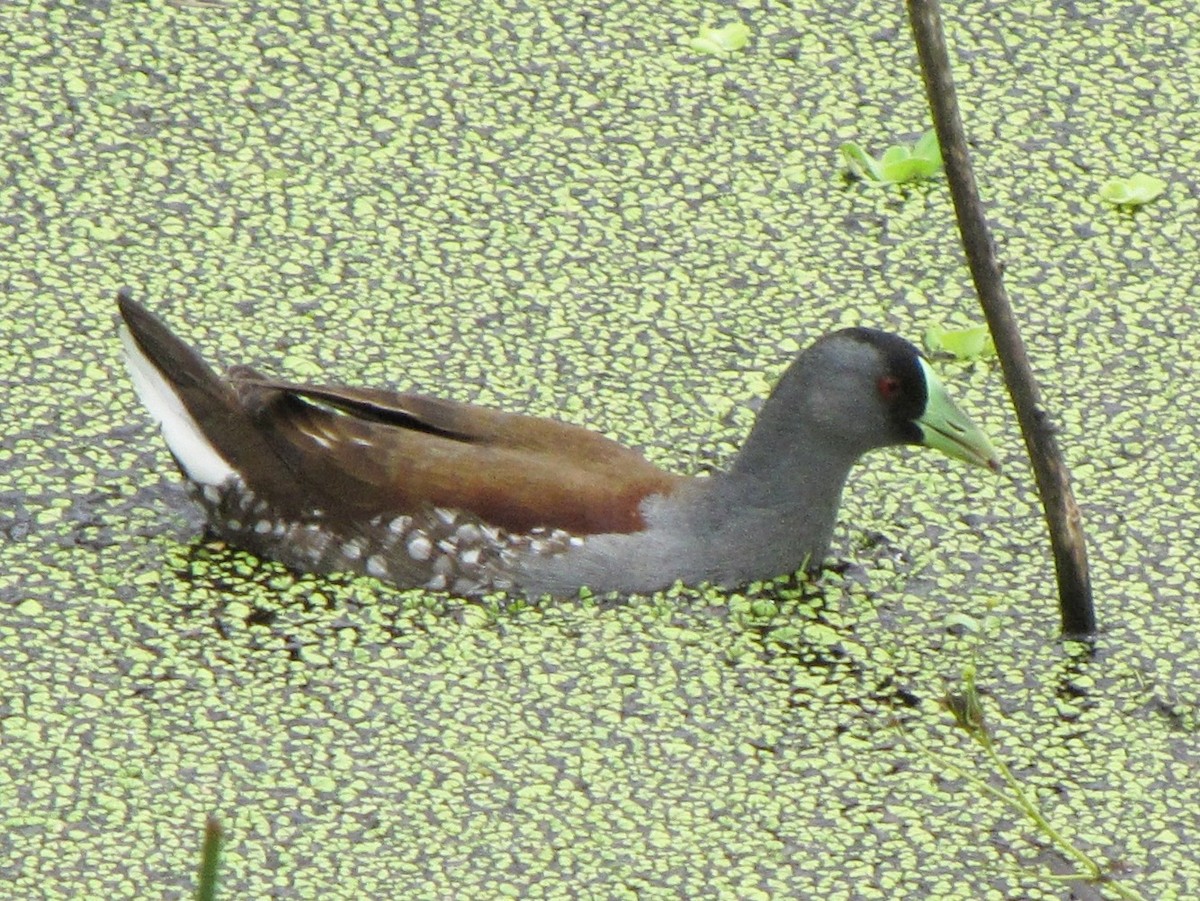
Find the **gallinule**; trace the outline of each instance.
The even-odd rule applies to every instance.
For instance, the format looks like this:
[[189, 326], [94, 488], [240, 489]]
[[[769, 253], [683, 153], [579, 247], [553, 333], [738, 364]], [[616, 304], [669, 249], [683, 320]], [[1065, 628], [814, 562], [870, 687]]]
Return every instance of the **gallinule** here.
[[269, 378], [240, 365], [219, 376], [160, 320], [123, 292], [119, 299], [125, 353], [137, 392], [161, 426], [167, 443], [216, 537], [304, 572], [357, 571], [394, 583], [470, 596], [497, 590], [569, 596], [585, 586], [597, 591], [646, 592], [680, 581], [730, 586], [822, 565], [849, 469], [866, 451], [891, 445], [923, 444], [965, 461], [999, 469], [987, 438], [956, 407], [917, 348], [900, 337], [868, 328], [848, 328], [825, 336], [800, 353], [781, 376], [730, 470], [710, 477], [682, 477], [662, 471], [634, 451], [579, 426], [389, 390], [298, 384]]

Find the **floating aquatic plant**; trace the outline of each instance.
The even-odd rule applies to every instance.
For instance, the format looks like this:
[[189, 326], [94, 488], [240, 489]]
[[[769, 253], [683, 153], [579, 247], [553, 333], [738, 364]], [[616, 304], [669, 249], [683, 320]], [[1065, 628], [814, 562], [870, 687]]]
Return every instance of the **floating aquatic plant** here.
[[1125, 206], [1140, 206], [1156, 199], [1166, 190], [1167, 182], [1159, 178], [1141, 173], [1137, 173], [1127, 178], [1112, 178], [1102, 185], [1099, 192], [1101, 199], [1113, 204]]
[[991, 335], [986, 324], [958, 329], [948, 329], [937, 326], [931, 326], [926, 329], [924, 337], [926, 347], [931, 351], [948, 353], [958, 360], [973, 360], [995, 355], [995, 346]]
[[688, 46], [695, 51], [712, 55], [727, 55], [743, 48], [747, 45], [751, 32], [750, 28], [740, 21], [736, 21], [719, 28], [701, 26], [699, 34], [689, 39]]
[[901, 184], [931, 178], [942, 170], [942, 158], [936, 134], [933, 130], [928, 130], [912, 145], [898, 144], [888, 147], [879, 159], [873, 158], [854, 142], [845, 142], [840, 149], [851, 175], [877, 184]]
[[[942, 703], [957, 725], [981, 751], [988, 767], [960, 763], [928, 747], [897, 724], [896, 728], [903, 741], [922, 755], [939, 770], [953, 773], [977, 791], [1020, 812], [1064, 859], [1075, 864], [1075, 870], [1064, 874], [1043, 872], [1037, 874], [1046, 881], [1087, 883], [1104, 886], [1106, 895], [1110, 893], [1128, 901], [1147, 901], [1133, 888], [1116, 880], [1118, 866], [1105, 867], [1072, 840], [1064, 830], [1056, 826], [1042, 808], [1038, 794], [1021, 782], [1003, 757], [976, 681], [977, 671], [975, 659], [984, 642], [995, 642], [1003, 632], [1004, 625], [1001, 617], [995, 613], [996, 602], [988, 601], [984, 615], [978, 617], [960, 612], [950, 613], [944, 620], [945, 627], [964, 637], [971, 647], [971, 661], [964, 666], [959, 690], [946, 693]], [[996, 786], [990, 777], [998, 777], [1003, 786]]]

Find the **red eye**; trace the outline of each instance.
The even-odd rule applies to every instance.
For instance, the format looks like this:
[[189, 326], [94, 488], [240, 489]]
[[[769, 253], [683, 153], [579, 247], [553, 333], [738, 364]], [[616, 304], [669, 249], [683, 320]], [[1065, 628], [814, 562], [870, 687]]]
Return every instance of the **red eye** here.
[[878, 389], [881, 396], [886, 400], [890, 401], [896, 398], [900, 394], [901, 386], [899, 379], [891, 375], [886, 375], [879, 378], [878, 383]]

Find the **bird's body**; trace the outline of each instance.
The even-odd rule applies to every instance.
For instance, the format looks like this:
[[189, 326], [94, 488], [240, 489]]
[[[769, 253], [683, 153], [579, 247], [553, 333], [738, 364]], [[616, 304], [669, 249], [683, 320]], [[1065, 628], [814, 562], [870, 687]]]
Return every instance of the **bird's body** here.
[[650, 592], [679, 581], [729, 586], [819, 566], [827, 551], [843, 487], [853, 462], [872, 447], [923, 442], [965, 459], [995, 467], [995, 456], [986, 440], [953, 405], [916, 349], [898, 337], [867, 329], [849, 329], [826, 336], [801, 354], [784, 373], [730, 471], [709, 477], [687, 478], [664, 472], [633, 451], [581, 427], [411, 394], [277, 381], [241, 366], [220, 377], [156, 317], [123, 294], [120, 300], [126, 357], [139, 395], [162, 425], [163, 434], [216, 536], [304, 572], [357, 571], [401, 585], [475, 595], [493, 591], [569, 595], [585, 586], [595, 591]]

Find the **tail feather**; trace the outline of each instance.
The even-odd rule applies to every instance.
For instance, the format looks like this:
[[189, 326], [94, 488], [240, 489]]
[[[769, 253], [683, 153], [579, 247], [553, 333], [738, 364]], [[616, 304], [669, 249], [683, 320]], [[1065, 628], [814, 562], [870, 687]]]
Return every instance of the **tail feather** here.
[[160, 424], [165, 439], [179, 466], [190, 479], [204, 485], [220, 485], [236, 472], [230, 453], [221, 449], [212, 437], [218, 431], [214, 426], [244, 417], [234, 391], [196, 353], [169, 330], [164, 323], [122, 291], [118, 296], [118, 305], [124, 323], [119, 332], [133, 384], [142, 402]]

